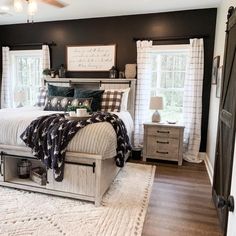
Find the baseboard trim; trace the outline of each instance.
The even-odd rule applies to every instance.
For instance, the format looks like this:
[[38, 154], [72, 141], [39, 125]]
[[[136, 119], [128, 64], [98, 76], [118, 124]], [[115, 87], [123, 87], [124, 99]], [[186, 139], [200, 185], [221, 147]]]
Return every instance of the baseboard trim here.
[[207, 171], [210, 181], [211, 185], [213, 185], [213, 167], [207, 154], [208, 153], [204, 153], [203, 152], [199, 153], [199, 155], [200, 159], [204, 161]]

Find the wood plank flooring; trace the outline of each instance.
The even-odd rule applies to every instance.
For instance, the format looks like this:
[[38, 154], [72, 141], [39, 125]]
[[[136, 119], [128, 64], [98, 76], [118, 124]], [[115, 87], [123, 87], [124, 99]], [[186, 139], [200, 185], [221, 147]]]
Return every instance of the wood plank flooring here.
[[159, 160], [156, 168], [155, 179], [143, 230], [143, 236], [222, 236], [218, 221], [217, 214], [212, 201], [211, 194], [211, 187], [207, 172], [204, 163], [198, 164], [191, 164], [186, 162], [180, 167], [175, 164], [160, 163]]

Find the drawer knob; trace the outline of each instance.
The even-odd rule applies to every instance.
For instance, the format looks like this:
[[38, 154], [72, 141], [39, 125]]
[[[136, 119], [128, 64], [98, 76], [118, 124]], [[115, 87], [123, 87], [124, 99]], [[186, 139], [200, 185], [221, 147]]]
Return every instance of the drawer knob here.
[[169, 134], [171, 132], [167, 131], [163, 131], [157, 130], [157, 133]]
[[162, 154], [166, 154], [164, 155], [168, 154], [168, 152], [164, 152], [156, 151], [156, 153]]
[[157, 141], [157, 143], [162, 144], [169, 144], [169, 141], [163, 142], [165, 141]]

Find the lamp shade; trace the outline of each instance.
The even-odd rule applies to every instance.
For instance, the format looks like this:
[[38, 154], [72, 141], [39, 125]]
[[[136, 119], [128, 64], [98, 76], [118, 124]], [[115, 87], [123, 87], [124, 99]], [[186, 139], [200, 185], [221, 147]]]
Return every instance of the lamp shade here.
[[27, 97], [26, 91], [22, 90], [17, 90], [19, 91], [16, 91], [14, 95], [14, 99], [15, 101], [20, 103], [25, 102], [25, 101]]
[[150, 107], [148, 107], [152, 110], [162, 110], [163, 108], [163, 98], [161, 97], [157, 97], [157, 96], [155, 97], [151, 97], [150, 102]]

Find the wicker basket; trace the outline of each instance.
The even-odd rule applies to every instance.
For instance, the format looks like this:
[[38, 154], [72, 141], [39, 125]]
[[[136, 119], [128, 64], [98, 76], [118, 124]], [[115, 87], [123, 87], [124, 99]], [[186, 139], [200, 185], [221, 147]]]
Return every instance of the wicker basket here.
[[46, 185], [47, 181], [47, 175], [45, 169], [44, 169], [41, 167], [34, 167], [36, 168], [32, 168], [30, 172], [30, 174], [31, 180], [42, 186], [45, 185]]

